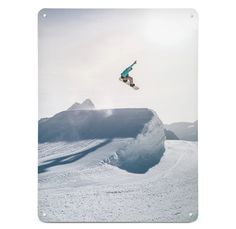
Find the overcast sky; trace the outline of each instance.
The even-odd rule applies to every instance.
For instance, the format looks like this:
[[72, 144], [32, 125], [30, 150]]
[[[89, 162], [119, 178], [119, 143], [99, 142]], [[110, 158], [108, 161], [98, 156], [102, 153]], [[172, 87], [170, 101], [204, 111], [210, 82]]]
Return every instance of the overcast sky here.
[[[75, 102], [81, 102], [89, 97], [98, 109], [109, 108], [143, 107], [154, 109], [165, 124], [178, 121], [195, 121], [197, 117], [197, 24], [197, 14], [192, 10], [60, 10], [44, 9], [39, 12], [39, 118], [48, 117], [68, 108]], [[137, 64], [130, 73], [140, 90], [134, 90], [118, 80], [121, 72], [135, 60], [137, 60]]]

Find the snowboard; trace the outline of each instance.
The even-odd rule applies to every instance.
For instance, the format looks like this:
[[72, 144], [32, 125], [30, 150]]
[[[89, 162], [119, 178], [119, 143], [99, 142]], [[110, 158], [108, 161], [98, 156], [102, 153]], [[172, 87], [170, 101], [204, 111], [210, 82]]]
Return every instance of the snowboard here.
[[135, 90], [138, 90], [140, 88], [136, 86], [136, 85], [132, 87], [130, 86], [130, 82], [129, 81], [125, 82], [124, 82], [122, 78], [120, 76], [119, 80], [128, 85]]

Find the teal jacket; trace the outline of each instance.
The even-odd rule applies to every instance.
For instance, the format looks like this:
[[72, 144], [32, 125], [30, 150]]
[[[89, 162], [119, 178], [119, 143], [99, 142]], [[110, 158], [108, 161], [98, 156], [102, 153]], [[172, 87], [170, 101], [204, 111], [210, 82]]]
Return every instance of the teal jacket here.
[[131, 65], [122, 72], [121, 75], [123, 77], [128, 77], [129, 76], [129, 72], [134, 68], [132, 68], [134, 64], [134, 63]]

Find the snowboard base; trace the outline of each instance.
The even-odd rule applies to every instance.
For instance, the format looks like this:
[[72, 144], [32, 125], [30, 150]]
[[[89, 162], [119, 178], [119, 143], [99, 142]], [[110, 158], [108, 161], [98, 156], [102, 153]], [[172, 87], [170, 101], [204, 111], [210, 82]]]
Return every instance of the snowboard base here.
[[138, 90], [140, 88], [136, 86], [136, 85], [132, 87], [130, 85], [130, 83], [127, 79], [127, 82], [124, 82], [122, 78], [120, 76], [119, 80], [128, 85], [132, 88], [135, 90]]

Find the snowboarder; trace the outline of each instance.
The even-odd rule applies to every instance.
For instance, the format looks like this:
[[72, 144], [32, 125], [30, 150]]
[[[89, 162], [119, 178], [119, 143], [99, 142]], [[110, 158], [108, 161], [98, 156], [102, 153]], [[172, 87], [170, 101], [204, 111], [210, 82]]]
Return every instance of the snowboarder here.
[[124, 70], [121, 74], [121, 80], [122, 78], [123, 82], [125, 82], [129, 81], [129, 85], [132, 87], [136, 86], [135, 85], [133, 82], [133, 79], [130, 75], [129, 77], [129, 72], [134, 68], [132, 68], [137, 62], [136, 60], [134, 63]]

